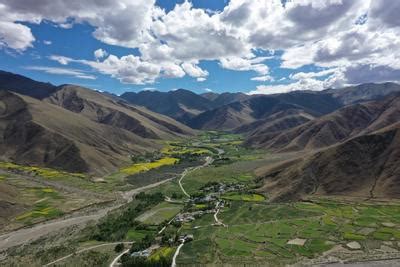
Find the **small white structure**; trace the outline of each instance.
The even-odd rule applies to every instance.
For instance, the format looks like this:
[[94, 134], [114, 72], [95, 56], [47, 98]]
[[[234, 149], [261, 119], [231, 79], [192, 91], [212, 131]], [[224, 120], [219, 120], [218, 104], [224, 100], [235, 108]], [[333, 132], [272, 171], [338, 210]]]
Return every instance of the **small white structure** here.
[[361, 246], [358, 242], [354, 241], [353, 242], [347, 243], [346, 246], [351, 249], [358, 250], [356, 249], [361, 249]]
[[149, 249], [146, 249], [142, 251], [133, 252], [131, 255], [133, 257], [149, 257], [151, 252]]
[[179, 238], [179, 242], [183, 243], [191, 241], [194, 239], [193, 235], [189, 234], [190, 235], [184, 234], [186, 235], [181, 235]]
[[304, 245], [307, 240], [306, 239], [294, 238], [296, 239], [289, 240], [287, 243], [287, 244], [292, 245], [304, 246]]

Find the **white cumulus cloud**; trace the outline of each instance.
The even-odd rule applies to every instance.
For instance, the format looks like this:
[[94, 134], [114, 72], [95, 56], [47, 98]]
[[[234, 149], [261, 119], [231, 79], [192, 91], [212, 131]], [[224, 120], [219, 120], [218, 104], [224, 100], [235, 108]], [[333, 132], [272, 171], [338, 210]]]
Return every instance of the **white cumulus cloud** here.
[[101, 49], [98, 49], [94, 51], [94, 55], [97, 60], [101, 59], [107, 56], [108, 54], [105, 50]]
[[[79, 23], [87, 23], [93, 27], [93, 37], [106, 44], [137, 49], [138, 53], [134, 55], [115, 56], [100, 49], [94, 52], [95, 60], [72, 59], [61, 55], [49, 57], [63, 65], [72, 63], [90, 66], [93, 70], [114, 77], [124, 83], [140, 84], [153, 83], [160, 78], [180, 78], [186, 75], [193, 77], [202, 82], [210, 74], [201, 63], [206, 60], [217, 61], [222, 68], [237, 71], [249, 71], [255, 74], [251, 80], [266, 84], [259, 85], [253, 92], [271, 92], [299, 90], [320, 90], [324, 88], [373, 81], [399, 81], [400, 55], [400, 20], [398, 15], [400, 11], [400, 1], [386, 0], [297, 0], [286, 1], [283, 5], [281, 0], [230, 0], [222, 11], [210, 12], [204, 9], [194, 7], [190, 1], [177, 4], [169, 12], [156, 5], [156, 0], [87, 0], [2, 0], [0, 4], [0, 48], [16, 50], [22, 52], [34, 46], [35, 38], [26, 22], [37, 24], [47, 20], [59, 27], [70, 28]], [[281, 65], [273, 67], [286, 69], [293, 73], [286, 81], [291, 83], [280, 84], [271, 74], [268, 59], [259, 52], [280, 51], [274, 57], [281, 60]], [[306, 73], [298, 68], [310, 65], [323, 71]]]
[[36, 66], [27, 66], [26, 69], [38, 71], [42, 71], [46, 73], [58, 75], [63, 75], [72, 76], [76, 78], [94, 80], [96, 79], [96, 76], [88, 74], [85, 72], [77, 69], [65, 68], [54, 67]]

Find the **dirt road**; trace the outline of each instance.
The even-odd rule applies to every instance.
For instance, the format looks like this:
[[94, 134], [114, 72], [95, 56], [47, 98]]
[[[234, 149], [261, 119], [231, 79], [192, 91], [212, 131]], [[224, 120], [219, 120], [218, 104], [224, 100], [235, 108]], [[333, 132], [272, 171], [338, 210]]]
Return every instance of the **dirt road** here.
[[384, 259], [380, 260], [374, 260], [361, 262], [349, 263], [336, 263], [328, 264], [330, 263], [318, 265], [314, 265], [312, 266], [319, 267], [367, 267], [365, 266], [372, 267], [392, 267], [399, 266], [400, 264], [400, 259]]
[[190, 195], [186, 192], [181, 183], [184, 177], [189, 173], [197, 170], [207, 166], [213, 163], [214, 159], [212, 157], [208, 157], [207, 156], [206, 161], [203, 165], [193, 168], [189, 168], [184, 170], [184, 172], [182, 173], [180, 178], [178, 182], [182, 192], [183, 192], [186, 197], [190, 198]]
[[118, 266], [117, 265], [117, 264], [119, 260], [124, 254], [129, 252], [129, 249], [124, 250], [122, 253], [121, 253], [115, 258], [114, 259], [109, 266], [110, 267]]
[[[184, 189], [181, 183], [182, 179], [189, 173], [212, 164], [214, 160], [212, 157], [207, 157], [205, 162], [203, 165], [195, 167], [196, 168], [188, 168], [184, 170], [178, 182], [182, 191], [186, 196], [190, 198], [190, 196]], [[175, 263], [176, 258], [178, 255], [180, 250], [184, 243], [184, 241], [178, 248], [173, 258], [173, 266], [177, 265]], [[114, 259], [110, 266], [111, 267], [115, 265], [125, 252], [123, 252]], [[160, 234], [166, 229], [166, 226], [165, 226], [157, 233]], [[168, 223], [168, 226], [173, 220], [172, 218]], [[171, 201], [172, 200], [168, 197], [167, 196], [167, 200]], [[219, 150], [219, 154], [223, 153], [223, 149], [221, 153]]]
[[[212, 164], [214, 162], [214, 158], [213, 158], [209, 156], [207, 157], [206, 158], [205, 162], [203, 165], [192, 168], [184, 169], [186, 170], [182, 173], [180, 178], [178, 182], [181, 189], [184, 194], [189, 198], [190, 198], [190, 195], [186, 192], [181, 183], [184, 177], [189, 173], [197, 170], [208, 166]], [[223, 149], [217, 148], [216, 149], [218, 152], [218, 157], [220, 158], [222, 154], [226, 153], [225, 152]]]
[[138, 188], [132, 190], [127, 192], [122, 192], [123, 199], [127, 202], [106, 208], [99, 209], [95, 213], [87, 215], [79, 215], [75, 217], [58, 219], [50, 221], [35, 225], [29, 228], [23, 228], [0, 236], [0, 251], [5, 250], [9, 248], [31, 242], [39, 238], [67, 227], [86, 224], [93, 220], [98, 220], [103, 217], [109, 212], [120, 207], [124, 204], [133, 200], [133, 196], [145, 190], [158, 186], [171, 180], [172, 179], [168, 179], [163, 181], [152, 184]]
[[[132, 201], [134, 195], [146, 190], [153, 188], [177, 178], [171, 178], [125, 192], [121, 192], [124, 203], [117, 204], [109, 207], [100, 209], [89, 215], [78, 215], [75, 217], [65, 218], [61, 218], [34, 225], [29, 228], [23, 228], [15, 231], [0, 235], [0, 251], [16, 246], [29, 243], [42, 237], [71, 226], [84, 225], [93, 220], [98, 220], [106, 215], [107, 213], [120, 207], [124, 204]], [[188, 195], [181, 185], [181, 181], [189, 171], [194, 171], [200, 168], [208, 166], [213, 162], [213, 158], [207, 156], [206, 162], [202, 165], [190, 170], [186, 169], [182, 174], [179, 181], [183, 192], [184, 192]]]
[[176, 267], [176, 259], [179, 254], [180, 251], [184, 244], [184, 242], [182, 242], [178, 247], [174, 254], [172, 262], [171, 267]]
[[219, 220], [217, 216], [218, 216], [218, 214], [220, 211], [219, 203], [218, 202], [215, 208], [216, 211], [214, 215], [215, 225], [218, 225], [216, 226], [220, 225], [224, 227], [227, 227], [227, 225], [223, 223], [223, 222]]
[[[85, 248], [70, 254], [58, 259], [51, 262], [43, 266], [45, 267], [50, 266], [54, 264], [62, 261], [65, 260], [70, 257], [81, 253], [101, 247], [108, 246], [115, 246], [118, 244], [130, 245], [134, 242], [112, 242], [114, 243], [109, 243], [96, 245], [91, 247]], [[128, 251], [129, 251], [129, 249], [125, 250]]]

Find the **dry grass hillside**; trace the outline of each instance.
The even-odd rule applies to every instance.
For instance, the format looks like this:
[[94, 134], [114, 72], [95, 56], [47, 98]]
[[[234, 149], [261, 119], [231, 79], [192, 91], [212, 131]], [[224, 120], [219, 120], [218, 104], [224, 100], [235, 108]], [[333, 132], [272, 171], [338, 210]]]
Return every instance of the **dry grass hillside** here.
[[359, 84], [361, 85], [347, 87], [340, 89], [336, 89], [326, 90], [326, 93], [331, 94], [335, 98], [339, 100], [343, 105], [347, 105], [361, 102], [365, 101], [376, 100], [392, 93], [400, 92], [400, 85], [395, 83], [388, 82], [379, 84], [373, 83]]
[[325, 195], [334, 195], [353, 196], [369, 198], [400, 198], [400, 167], [398, 163], [400, 159], [400, 124], [395, 124], [381, 131], [356, 137], [343, 143], [309, 154], [295, 160], [289, 161], [267, 169], [262, 169], [258, 171], [264, 175], [264, 185], [260, 190], [268, 193], [273, 201], [279, 200], [298, 199], [310, 194]]
[[121, 99], [114, 97], [82, 87], [71, 85], [60, 86], [58, 91], [48, 97], [44, 101], [60, 106], [73, 112], [78, 113], [96, 122], [127, 130], [140, 136], [145, 138], [162, 139], [173, 139], [177, 137], [181, 137], [194, 134], [194, 131], [188, 127], [168, 117], [150, 111], [144, 108], [137, 107], [130, 105]]
[[0, 90], [7, 90], [16, 92], [21, 94], [30, 96], [38, 99], [42, 99], [48, 96], [56, 91], [57, 87], [49, 83], [46, 83], [33, 80], [24, 76], [0, 70]]
[[244, 125], [234, 130], [239, 133], [245, 133], [247, 137], [245, 145], [252, 146], [259, 147], [265, 142], [272, 139], [282, 133], [282, 132], [303, 124], [312, 120], [316, 117], [300, 109], [290, 109], [288, 110], [282, 111], [272, 115], [264, 119], [258, 120], [252, 123]]
[[272, 115], [285, 110], [299, 108], [294, 104], [290, 103], [268, 96], [262, 96], [253, 98], [242, 101], [233, 103], [214, 109], [204, 112], [192, 119], [189, 123], [190, 126], [197, 129], [215, 130], [215, 129], [228, 131], [233, 130], [244, 125], [253, 123], [261, 119], [264, 119]]
[[247, 141], [251, 144], [254, 144], [259, 147], [281, 151], [290, 151], [307, 149], [308, 150], [323, 148], [349, 139], [357, 136], [367, 134], [388, 126], [398, 121], [400, 117], [400, 95], [392, 95], [380, 100], [361, 103], [347, 106], [332, 113], [313, 120], [287, 131], [284, 131], [278, 135], [271, 138], [263, 138], [263, 136], [253, 136]]
[[101, 174], [114, 170], [129, 160], [129, 155], [159, 148], [155, 142], [151, 142], [127, 130], [95, 122], [86, 117], [57, 106], [29, 97], [1, 90], [0, 99], [0, 135], [3, 137], [0, 146], [2, 153], [1, 160], [10, 160], [22, 164], [53, 167], [75, 172], [89, 172]]
[[137, 107], [116, 96], [73, 85], [55, 86], [51, 84], [39, 82], [20, 75], [6, 72], [0, 72], [0, 87], [1, 91], [0, 112], [0, 148], [3, 152], [0, 159], [4, 161], [12, 161], [22, 164], [45, 166], [62, 169], [73, 172], [87, 172], [99, 174], [108, 173], [129, 162], [130, 154], [141, 154], [161, 147], [161, 143], [154, 140], [172, 140], [197, 134], [194, 130], [166, 116], [158, 114], [141, 107]]
[[183, 89], [178, 89], [167, 92], [151, 91], [142, 91], [137, 93], [131, 92], [127, 92], [121, 95], [122, 98], [132, 104], [145, 107], [148, 109], [158, 113], [166, 115], [179, 121], [184, 122], [200, 113], [210, 109], [213, 107], [212, 101], [191, 91]]
[[312, 92], [291, 92], [293, 93], [272, 95], [260, 95], [248, 96], [243, 100], [235, 102], [210, 110], [206, 111], [191, 119], [187, 124], [193, 128], [198, 129], [234, 131], [242, 133], [251, 133], [263, 128], [263, 123], [267, 129], [270, 123], [277, 118], [275, 115], [284, 114], [296, 109], [298, 113], [309, 114], [305, 116], [301, 115], [300, 121], [289, 120], [282, 129], [290, 128], [298, 125], [304, 122], [305, 117], [318, 117], [338, 109], [342, 105], [334, 98], [328, 94]]

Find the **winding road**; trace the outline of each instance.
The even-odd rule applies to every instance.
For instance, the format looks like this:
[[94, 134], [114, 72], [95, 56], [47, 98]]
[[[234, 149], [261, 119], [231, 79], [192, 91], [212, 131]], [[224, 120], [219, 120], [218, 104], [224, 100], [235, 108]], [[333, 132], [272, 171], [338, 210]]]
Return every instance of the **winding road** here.
[[[193, 169], [185, 169], [185, 170], [182, 174], [180, 179], [179, 180], [179, 185], [183, 193], [189, 198], [190, 198], [190, 196], [185, 190], [183, 187], [181, 182], [184, 177], [190, 172], [192, 172], [199, 169], [207, 166], [213, 163], [214, 161], [215, 160], [211, 157], [207, 157], [206, 160], [206, 162], [204, 164]], [[176, 259], [180, 252], [180, 251], [184, 244], [184, 240], [178, 247], [174, 254], [172, 263], [171, 267], [176, 267]], [[214, 215], [215, 221], [219, 224], [225, 226], [227, 226], [217, 219], [217, 215], [219, 211], [219, 207], [217, 211]], [[224, 152], [224, 150], [218, 148], [217, 147], [219, 159]]]
[[124, 250], [122, 253], [121, 253], [113, 260], [109, 266], [109, 267], [113, 267], [116, 266], [119, 260], [123, 255], [129, 251], [129, 249]]
[[172, 262], [171, 267], [176, 267], [176, 259], [179, 254], [180, 251], [184, 244], [184, 240], [178, 247], [174, 254]]
[[[51, 262], [45, 265], [42, 265], [45, 267], [50, 266], [54, 264], [64, 260], [68, 258], [77, 254], [83, 253], [83, 252], [95, 249], [100, 247], [117, 245], [122, 243], [128, 245], [132, 244], [134, 242], [115, 242], [113, 243], [109, 243], [97, 245], [91, 247], [85, 248], [70, 254], [58, 259]], [[128, 249], [127, 249], [123, 254], [130, 250]], [[112, 266], [111, 264], [110, 266]]]
[[181, 182], [183, 178], [187, 175], [189, 169], [185, 169], [180, 178], [178, 182], [182, 192], [183, 192], [186, 197], [190, 198], [190, 196], [183, 187]]
[[[203, 165], [195, 167], [196, 168], [189, 168], [185, 169], [181, 175], [180, 179], [178, 181], [180, 187], [182, 191], [186, 196], [190, 198], [190, 196], [184, 189], [181, 183], [182, 179], [189, 173], [212, 164], [212, 162], [215, 160], [211, 157], [207, 157], [205, 162]], [[119, 260], [127, 251], [118, 255], [113, 261], [110, 265], [110, 267], [113, 267]], [[184, 242], [178, 247], [178, 248], [175, 254], [173, 259], [174, 263], [176, 258], [179, 253], [181, 247], [183, 246]], [[134, 194], [132, 195], [126, 194], [124, 198], [128, 200], [129, 201], [131, 201]], [[152, 187], [156, 186], [167, 181], [171, 180], [176, 178], [170, 178], [172, 179], [165, 180], [160, 183], [157, 184], [157, 185], [153, 184], [150, 186]], [[157, 233], [160, 234], [166, 229], [166, 226], [165, 226]], [[224, 151], [222, 149], [222, 153], [221, 151], [218, 152], [220, 156]], [[150, 187], [148, 185], [147, 188], [142, 187], [141, 189], [144, 190]], [[172, 219], [167, 223], [169, 224], [174, 220]], [[174, 266], [177, 264], [173, 265]]]
[[218, 203], [215, 208], [216, 210], [215, 214], [214, 215], [215, 225], [221, 225], [225, 227], [227, 227], [227, 225], [223, 223], [223, 222], [219, 220], [217, 216], [220, 211], [219, 203]]
[[56, 232], [65, 228], [72, 226], [80, 225], [84, 225], [93, 220], [98, 220], [108, 214], [107, 213], [120, 207], [128, 202], [132, 201], [133, 196], [145, 190], [153, 188], [158, 186], [173, 179], [167, 179], [160, 182], [155, 183], [138, 188], [125, 192], [121, 192], [122, 196], [125, 201], [124, 203], [120, 203], [113, 206], [97, 210], [93, 214], [85, 215], [78, 215], [75, 217], [58, 219], [37, 224], [29, 228], [22, 228], [18, 230], [1, 235], [0, 236], [0, 251], [5, 250], [12, 247], [24, 244], [29, 243], [51, 233]]
[[178, 182], [181, 189], [185, 196], [188, 196], [186, 197], [190, 198], [190, 196], [186, 191], [182, 185], [182, 181], [185, 176], [189, 173], [197, 170], [207, 166], [213, 163], [214, 159], [211, 157], [206, 157], [206, 161], [203, 165], [195, 167], [196, 168], [189, 168], [185, 169], [180, 178]]
[[[189, 173], [197, 170], [212, 164], [214, 161], [215, 160], [211, 157], [209, 155], [206, 159], [205, 163], [203, 165], [195, 167], [196, 168], [189, 168], [185, 169], [180, 178], [178, 182], [180, 187], [182, 191], [186, 197], [190, 198], [190, 196], [186, 191], [182, 185], [182, 181], [185, 176]], [[218, 152], [218, 157], [221, 158], [221, 155], [225, 153], [225, 151], [224, 150], [220, 148], [216, 148], [216, 149]]]
[[[88, 215], [79, 215], [69, 218], [61, 218], [37, 224], [29, 228], [23, 228], [1, 235], [0, 236], [0, 251], [3, 251], [9, 248], [20, 245], [29, 243], [49, 234], [53, 233], [68, 227], [80, 225], [86, 225], [89, 221], [98, 220], [107, 215], [108, 212], [112, 211], [133, 200], [133, 196], [145, 190], [153, 188], [177, 178], [171, 178], [155, 183], [151, 184], [125, 192], [120, 192], [125, 203], [120, 203], [106, 208], [100, 209]], [[212, 157], [207, 157], [205, 162], [203, 165], [192, 168], [185, 169], [178, 182], [183, 193], [188, 197], [191, 196], [186, 192], [181, 183], [184, 177], [189, 173], [212, 164], [214, 160]], [[99, 247], [109, 245], [116, 244], [118, 243], [111, 243], [109, 244], [103, 244], [83, 249], [75, 253], [79, 253]], [[75, 254], [69, 254], [44, 266], [49, 266], [70, 257]], [[127, 250], [117, 256], [109, 266], [112, 267], [117, 263], [121, 256], [129, 250]], [[174, 256], [174, 262], [175, 264], [175, 259], [184, 243], [184, 241], [178, 248]], [[218, 153], [219, 156], [225, 152], [219, 148]]]

